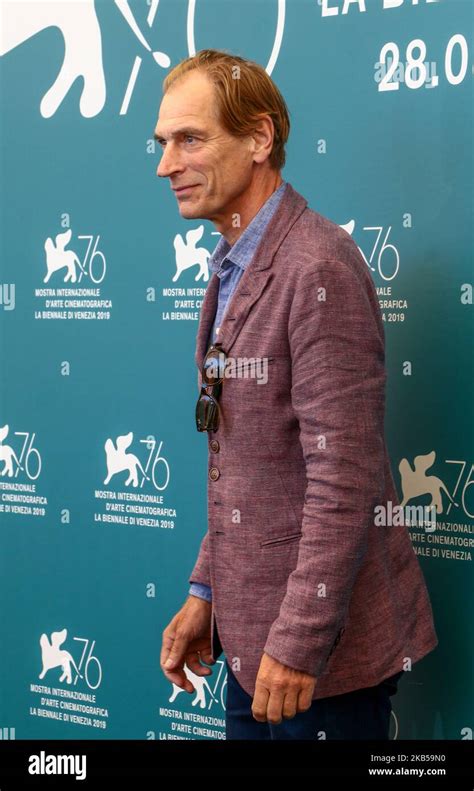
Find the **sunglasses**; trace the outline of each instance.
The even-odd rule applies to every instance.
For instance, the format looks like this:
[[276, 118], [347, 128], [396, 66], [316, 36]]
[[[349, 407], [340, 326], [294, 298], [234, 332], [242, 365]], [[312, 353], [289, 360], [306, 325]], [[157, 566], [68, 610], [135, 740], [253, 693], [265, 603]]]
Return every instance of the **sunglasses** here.
[[219, 405], [218, 401], [221, 394], [227, 357], [221, 347], [220, 343], [210, 345], [203, 362], [202, 373], [201, 391], [196, 406], [195, 414], [197, 430], [201, 432], [206, 431], [217, 431], [219, 420]]

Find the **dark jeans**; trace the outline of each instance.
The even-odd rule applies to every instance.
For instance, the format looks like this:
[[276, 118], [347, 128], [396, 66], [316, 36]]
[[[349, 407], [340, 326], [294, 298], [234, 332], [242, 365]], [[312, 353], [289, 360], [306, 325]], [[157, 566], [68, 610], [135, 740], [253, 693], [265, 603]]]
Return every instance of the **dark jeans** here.
[[251, 740], [290, 739], [388, 740], [391, 711], [391, 696], [397, 692], [397, 682], [404, 673], [401, 671], [383, 681], [377, 686], [360, 689], [344, 694], [313, 700], [311, 707], [304, 712], [300, 712], [290, 719], [283, 719], [280, 724], [262, 723], [254, 719], [251, 710], [252, 698], [241, 686], [226, 660], [227, 673], [226, 730], [226, 738]]

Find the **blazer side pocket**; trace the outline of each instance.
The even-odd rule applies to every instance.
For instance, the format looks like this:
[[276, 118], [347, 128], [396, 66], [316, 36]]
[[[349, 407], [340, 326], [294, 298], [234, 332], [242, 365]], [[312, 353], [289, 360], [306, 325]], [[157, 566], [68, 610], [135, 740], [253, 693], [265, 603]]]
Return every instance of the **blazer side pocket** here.
[[302, 535], [302, 531], [298, 531], [298, 532], [285, 535], [270, 539], [265, 540], [260, 542], [260, 547], [272, 546], [293, 541], [301, 537]]

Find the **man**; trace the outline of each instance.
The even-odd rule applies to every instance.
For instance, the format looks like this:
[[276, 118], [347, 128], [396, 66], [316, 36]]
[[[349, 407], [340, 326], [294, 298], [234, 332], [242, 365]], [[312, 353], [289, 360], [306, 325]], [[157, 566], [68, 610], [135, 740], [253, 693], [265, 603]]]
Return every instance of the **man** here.
[[[354, 241], [345, 230], [308, 207], [307, 202], [281, 175], [289, 129], [288, 111], [281, 95], [263, 67], [217, 50], [205, 50], [181, 63], [167, 76], [155, 134], [163, 149], [157, 175], [170, 179], [182, 218], [211, 220], [222, 235], [210, 261], [212, 273], [201, 310], [196, 349], [200, 394], [196, 410], [197, 428], [207, 432], [209, 456], [208, 495], [208, 529], [190, 577], [190, 595], [164, 631], [160, 663], [166, 678], [189, 692], [195, 691], [183, 665], [199, 676], [207, 675], [224, 649], [228, 677], [226, 709], [227, 738], [375, 738], [388, 739], [390, 700], [400, 676], [438, 644], [425, 583], [406, 526], [375, 525], [375, 507], [398, 502], [384, 438], [384, 330], [374, 284]], [[256, 362], [264, 363], [264, 376], [254, 376]]]

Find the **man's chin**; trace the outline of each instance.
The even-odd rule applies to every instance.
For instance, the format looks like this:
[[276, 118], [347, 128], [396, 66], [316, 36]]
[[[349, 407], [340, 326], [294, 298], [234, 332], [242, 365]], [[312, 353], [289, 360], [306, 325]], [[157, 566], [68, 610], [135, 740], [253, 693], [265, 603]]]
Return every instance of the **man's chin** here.
[[178, 209], [181, 217], [188, 219], [204, 219], [202, 215], [202, 211], [200, 211], [198, 206], [191, 203], [187, 203], [183, 201], [178, 203]]

